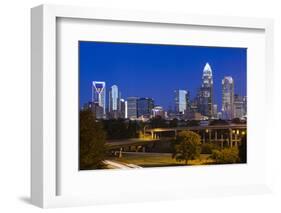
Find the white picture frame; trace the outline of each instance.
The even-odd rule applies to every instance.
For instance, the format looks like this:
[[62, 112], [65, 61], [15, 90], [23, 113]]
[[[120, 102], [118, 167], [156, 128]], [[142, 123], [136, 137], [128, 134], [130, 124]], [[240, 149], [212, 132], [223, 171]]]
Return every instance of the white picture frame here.
[[[259, 181], [251, 184], [245, 180], [245, 184], [239, 183], [231, 185], [225, 184], [207, 187], [208, 186], [200, 187], [199, 184], [193, 183], [193, 187], [187, 186], [181, 190], [176, 187], [169, 186], [169, 195], [156, 188], [148, 194], [142, 193], [132, 196], [133, 190], [129, 191], [121, 191], [105, 195], [91, 195], [87, 194], [71, 195], [58, 194], [59, 175], [61, 167], [58, 164], [59, 154], [57, 140], [57, 92], [58, 84], [60, 83], [57, 79], [57, 22], [59, 18], [69, 19], [94, 20], [103, 20], [124, 22], [145, 23], [150, 23], [171, 26], [188, 26], [213, 27], [224, 28], [231, 31], [233, 29], [247, 29], [260, 30], [264, 32], [264, 63], [265, 67], [260, 75], [266, 74], [266, 79], [261, 79], [265, 84], [264, 92], [266, 100], [264, 105], [270, 106], [273, 102], [273, 97], [270, 92], [273, 88], [272, 82], [273, 76], [273, 21], [269, 19], [206, 16], [200, 15], [174, 14], [163, 14], [144, 11], [129, 11], [106, 9], [102, 9], [66, 6], [42, 5], [31, 9], [31, 24], [32, 28], [31, 32], [32, 80], [32, 94], [31, 142], [31, 199], [32, 203], [43, 208], [52, 207], [99, 204], [100, 203], [133, 202], [148, 200], [159, 200], [206, 196], [242, 194], [261, 193], [270, 191], [271, 183], [270, 160], [266, 161], [264, 166], [260, 168], [266, 177]], [[151, 170], [144, 172], [159, 175], [161, 169], [157, 171]], [[271, 118], [269, 115], [263, 118], [266, 125]], [[120, 196], [120, 193], [125, 193], [129, 192], [130, 196]], [[269, 154], [267, 151], [265, 159], [269, 159]], [[266, 126], [267, 137], [270, 130]], [[262, 148], [268, 147], [268, 140], [267, 142]], [[122, 172], [124, 178], [125, 175], [130, 173]], [[211, 172], [207, 169], [205, 174]], [[172, 169], [173, 172], [179, 169]], [[108, 171], [115, 173], [115, 171]]]

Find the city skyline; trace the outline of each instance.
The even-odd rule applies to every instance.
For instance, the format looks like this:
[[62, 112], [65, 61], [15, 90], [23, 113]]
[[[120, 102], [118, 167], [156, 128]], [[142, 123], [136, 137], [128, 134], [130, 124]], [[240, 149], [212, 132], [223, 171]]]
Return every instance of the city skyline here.
[[[191, 100], [195, 98], [202, 83], [202, 74], [205, 69], [211, 69], [214, 92], [212, 104], [218, 105], [218, 110], [222, 110], [222, 88], [221, 81], [226, 76], [233, 76], [235, 80], [235, 94], [242, 96], [246, 96], [246, 49], [240, 48], [205, 47], [160, 45], [138, 44], [127, 44], [95, 42], [80, 42], [79, 44], [80, 60], [79, 66], [80, 70], [80, 106], [89, 101], [91, 96], [87, 90], [88, 86], [88, 82], [97, 81], [106, 82], [107, 89], [110, 90], [110, 87], [117, 85], [119, 90], [122, 94], [119, 98], [126, 99], [129, 97], [145, 97], [152, 98], [155, 102], [155, 104], [164, 107], [165, 110], [174, 109], [175, 105], [174, 100], [174, 91], [179, 90], [185, 90], [189, 93]], [[128, 52], [137, 54], [134, 59], [142, 55], [144, 58], [139, 59], [142, 63], [150, 65], [150, 70], [152, 69], [159, 74], [159, 71], [163, 70], [157, 81], [151, 80], [150, 75], [146, 76], [145, 81], [141, 82], [142, 76], [146, 74], [145, 70], [139, 73], [127, 71], [134, 69], [139, 70], [137, 66], [138, 60], [133, 63], [126, 58], [118, 64], [116, 64], [116, 58], [128, 56]], [[164, 58], [170, 54], [173, 62], [165, 64], [172, 66], [168, 69], [164, 69], [159, 60], [159, 56], [147, 59], [144, 55], [144, 49], [154, 50], [154, 53], [161, 51]], [[114, 57], [109, 62], [113, 59], [114, 63], [108, 63], [104, 65], [107, 67], [107, 72], [103, 72], [104, 69], [98, 69], [101, 63], [96, 60], [106, 56], [104, 50], [111, 50], [116, 53], [116, 49], [121, 47], [120, 54], [115, 55], [109, 51], [106, 58]], [[206, 56], [216, 52], [217, 57], [210, 57], [197, 66], [202, 68], [197, 72], [190, 72], [191, 65], [195, 63], [194, 60], [203, 57], [199, 57], [200, 53]], [[184, 52], [190, 55], [193, 51], [198, 52], [191, 57], [192, 61], [183, 61], [182, 59], [180, 64], [176, 64], [175, 56], [183, 57]], [[219, 62], [228, 68], [229, 72], [220, 72], [213, 67], [224, 67], [216, 65]], [[167, 76], [165, 72], [172, 69], [176, 70]], [[97, 52], [96, 48], [101, 51], [99, 57], [95, 58]], [[158, 61], [160, 66], [151, 66]], [[120, 70], [120, 74], [116, 77], [116, 70]], [[133, 80], [139, 76], [139, 81]], [[127, 70], [123, 67], [127, 63]], [[233, 72], [233, 70], [239, 70], [239, 72]], [[171, 80], [176, 76], [177, 80]], [[135, 86], [130, 84], [135, 82]], [[91, 75], [93, 78], [88, 79]], [[237, 81], [234, 76], [238, 77]], [[110, 71], [109, 67], [113, 68]], [[222, 76], [222, 79], [217, 78]], [[142, 87], [137, 85], [142, 84]], [[190, 79], [196, 79], [193, 81]]]
[[79, 42], [79, 94], [80, 98], [79, 123], [79, 169], [83, 170], [102, 169], [129, 169], [174, 166], [247, 163], [247, 84], [246, 80], [247, 64], [247, 49], [243, 48], [208, 47], [145, 44], [97, 42], [84, 42]]

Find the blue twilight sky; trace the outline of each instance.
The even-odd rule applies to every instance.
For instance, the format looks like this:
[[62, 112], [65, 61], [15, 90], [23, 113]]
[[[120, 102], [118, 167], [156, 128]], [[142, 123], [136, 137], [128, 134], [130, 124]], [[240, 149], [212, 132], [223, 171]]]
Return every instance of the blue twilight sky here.
[[233, 76], [235, 87], [235, 93], [241, 95], [246, 95], [246, 74], [247, 48], [241, 48], [209, 47], [144, 44], [143, 44], [117, 43], [105, 42], [79, 41], [79, 72], [80, 106], [91, 100], [91, 81], [106, 81], [107, 99], [109, 88], [115, 83], [121, 92], [121, 96], [125, 99], [130, 96], [146, 97], [150, 97], [154, 99], [156, 105], [162, 105], [165, 109], [174, 108], [174, 90], [179, 89], [184, 89], [189, 90], [192, 98], [194, 98], [198, 89], [201, 85], [203, 69], [206, 63], [209, 63], [213, 71], [214, 89], [214, 102], [221, 110], [222, 94], [222, 89], [221, 82], [224, 76]]

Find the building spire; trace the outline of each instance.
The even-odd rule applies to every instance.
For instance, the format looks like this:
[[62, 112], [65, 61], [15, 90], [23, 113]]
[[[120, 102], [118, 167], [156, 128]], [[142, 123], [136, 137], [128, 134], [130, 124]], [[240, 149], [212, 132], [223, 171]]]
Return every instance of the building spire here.
[[203, 72], [203, 77], [206, 76], [212, 76], [212, 71], [211, 67], [208, 62], [205, 64], [205, 66]]

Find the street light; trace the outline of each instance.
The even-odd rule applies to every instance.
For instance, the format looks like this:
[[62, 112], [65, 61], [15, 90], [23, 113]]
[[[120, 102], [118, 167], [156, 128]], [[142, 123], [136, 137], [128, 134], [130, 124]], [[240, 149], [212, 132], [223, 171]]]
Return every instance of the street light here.
[[147, 126], [148, 128], [148, 125], [145, 125], [143, 130], [144, 132], [144, 133], [143, 137], [146, 138], [146, 130], [145, 132]]

